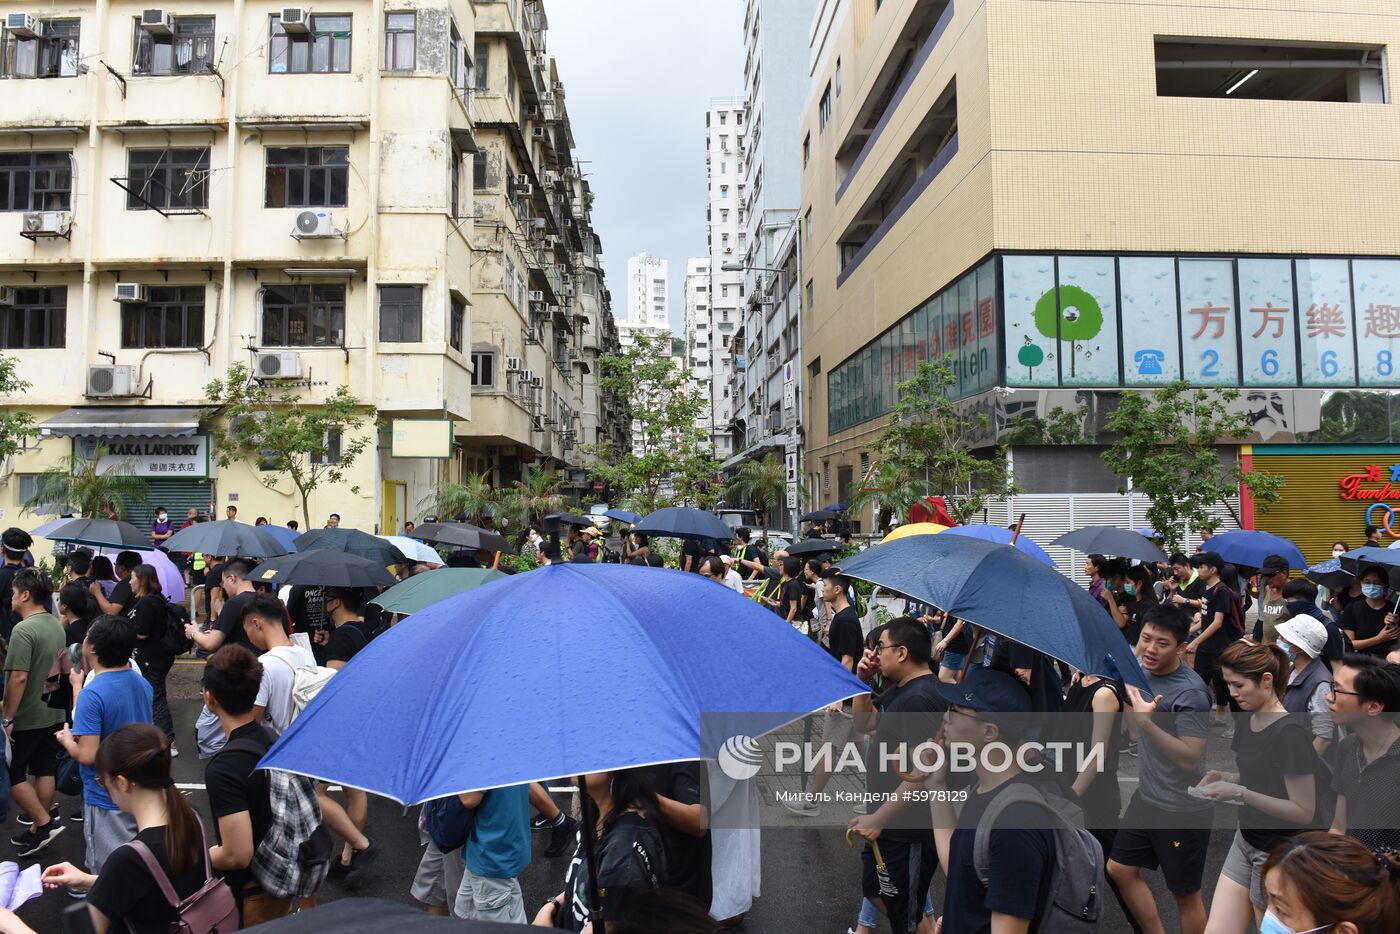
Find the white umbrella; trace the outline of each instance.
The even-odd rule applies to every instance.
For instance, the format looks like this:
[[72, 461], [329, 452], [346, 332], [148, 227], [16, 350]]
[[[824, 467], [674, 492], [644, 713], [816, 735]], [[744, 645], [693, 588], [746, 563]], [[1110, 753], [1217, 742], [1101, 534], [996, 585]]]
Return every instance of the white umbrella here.
[[443, 563], [442, 556], [433, 548], [424, 542], [397, 535], [379, 535], [378, 537], [389, 542], [399, 549], [406, 557], [415, 562], [425, 562], [439, 564]]

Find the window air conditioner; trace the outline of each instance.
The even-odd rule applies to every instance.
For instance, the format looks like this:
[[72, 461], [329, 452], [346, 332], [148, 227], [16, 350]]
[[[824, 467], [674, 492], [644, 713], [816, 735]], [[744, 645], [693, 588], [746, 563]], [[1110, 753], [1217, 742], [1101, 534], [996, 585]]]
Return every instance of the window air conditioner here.
[[12, 12], [5, 15], [5, 30], [12, 33], [21, 38], [38, 38], [42, 36], [44, 23], [32, 14], [23, 12]]
[[530, 383], [532, 387], [537, 389], [542, 387], [542, 378], [538, 376], [532, 376]]
[[289, 379], [300, 378], [302, 374], [300, 353], [295, 352], [255, 353], [254, 365], [255, 377], [261, 380], [274, 379]]
[[290, 235], [297, 240], [343, 237], [342, 233], [334, 227], [332, 214], [328, 211], [322, 210], [304, 210], [296, 213], [294, 228]]
[[309, 18], [310, 12], [308, 8], [300, 7], [290, 7], [281, 9], [280, 23], [283, 30], [288, 33], [304, 34], [309, 32]]
[[147, 9], [142, 11], [140, 21], [141, 28], [152, 35], [169, 36], [173, 34], [173, 16], [164, 9]]
[[534, 139], [543, 140], [547, 138], [547, 132], [545, 127], [540, 126], [532, 127], [532, 135]]
[[136, 394], [137, 374], [137, 367], [129, 365], [95, 365], [88, 367], [87, 388], [86, 395], [90, 397], [128, 397]]
[[516, 192], [523, 197], [529, 197], [533, 195], [533, 186], [527, 182], [522, 182], [517, 184]]
[[540, 107], [535, 104], [527, 104], [526, 109], [526, 114], [528, 118], [534, 119], [538, 119], [540, 115]]
[[50, 211], [24, 213], [22, 221], [22, 234], [32, 239], [43, 237], [67, 237], [71, 231], [72, 215], [68, 212]]
[[544, 296], [542, 291], [532, 290], [528, 292], [528, 301], [534, 303], [542, 303], [544, 300]]
[[521, 370], [522, 358], [511, 356], [505, 356], [505, 368], [507, 372], [517, 372]]
[[118, 282], [116, 286], [114, 300], [120, 303], [145, 303], [148, 299], [147, 287], [143, 284], [127, 282]]
[[14, 305], [16, 301], [14, 289], [10, 287], [0, 286], [0, 307], [9, 307]]

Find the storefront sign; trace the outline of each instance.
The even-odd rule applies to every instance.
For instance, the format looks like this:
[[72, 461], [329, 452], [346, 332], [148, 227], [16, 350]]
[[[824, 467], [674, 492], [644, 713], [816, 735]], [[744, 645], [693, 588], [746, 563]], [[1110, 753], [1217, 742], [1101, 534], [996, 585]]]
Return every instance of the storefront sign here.
[[119, 437], [101, 439], [93, 438], [75, 439], [75, 445], [82, 456], [90, 459], [95, 456], [99, 445], [106, 452], [97, 465], [97, 473], [107, 473], [119, 468], [132, 475], [142, 477], [170, 477], [203, 478], [208, 477], [208, 460], [209, 452], [207, 435], [196, 435], [181, 438]]
[[1339, 482], [1339, 494], [1341, 499], [1346, 500], [1375, 501], [1400, 500], [1400, 463], [1387, 468], [1374, 464], [1368, 466], [1365, 472], [1346, 475]]

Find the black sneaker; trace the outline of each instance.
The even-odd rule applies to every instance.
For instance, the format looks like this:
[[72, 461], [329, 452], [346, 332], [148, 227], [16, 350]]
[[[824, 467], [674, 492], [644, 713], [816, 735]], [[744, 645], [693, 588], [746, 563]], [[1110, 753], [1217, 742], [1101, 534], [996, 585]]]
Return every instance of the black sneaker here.
[[531, 825], [532, 831], [537, 832], [547, 830], [554, 826], [554, 819], [540, 816], [532, 820]]
[[563, 815], [563, 820], [550, 828], [550, 838], [549, 845], [544, 851], [544, 856], [552, 858], [562, 856], [574, 841], [579, 825], [577, 821], [567, 815]]
[[73, 822], [80, 823], [84, 822], [84, 811], [81, 808], [70, 815], [69, 820]]
[[[21, 810], [17, 816], [17, 822], [22, 825], [28, 827], [32, 827], [33, 823], [33, 819], [25, 812]], [[51, 807], [49, 812], [51, 820], [55, 821], [59, 819], [59, 806], [56, 804]]]
[[18, 856], [27, 857], [44, 850], [51, 842], [67, 828], [54, 820], [38, 829], [31, 828], [11, 839], [11, 843], [18, 847], [19, 851]]
[[369, 867], [379, 855], [380, 847], [372, 842], [366, 849], [353, 851], [351, 862], [343, 880], [343, 884], [347, 890], [354, 891], [358, 886], [365, 869]]
[[351, 868], [350, 864], [345, 863], [337, 856], [331, 863], [328, 875], [333, 878], [343, 878], [349, 874]]

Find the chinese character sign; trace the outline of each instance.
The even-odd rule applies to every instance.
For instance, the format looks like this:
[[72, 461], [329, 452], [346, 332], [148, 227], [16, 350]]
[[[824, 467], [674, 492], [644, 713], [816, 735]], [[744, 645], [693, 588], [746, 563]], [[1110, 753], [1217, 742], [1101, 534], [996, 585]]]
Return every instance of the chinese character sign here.
[[1180, 378], [1180, 349], [1177, 328], [1162, 326], [1173, 319], [1177, 307], [1175, 259], [1169, 257], [1124, 257], [1119, 260], [1119, 285], [1121, 297], [1122, 349], [1122, 366], [1125, 386], [1160, 386]]
[[1296, 262], [1296, 272], [1300, 330], [1300, 359], [1303, 384], [1311, 386], [1351, 386], [1356, 382], [1351, 285], [1348, 261], [1341, 259], [1309, 259]]
[[1356, 320], [1357, 376], [1360, 385], [1395, 388], [1400, 382], [1400, 375], [1396, 368], [1400, 350], [1400, 261], [1356, 260], [1351, 264], [1356, 298]]
[[1241, 369], [1244, 386], [1294, 386], [1297, 382], [1297, 352], [1292, 263], [1285, 259], [1242, 259], [1237, 262], [1241, 313], [1240, 319]]
[[1179, 297], [1183, 374], [1187, 381], [1197, 385], [1218, 386], [1238, 385], [1239, 375], [1233, 262], [1226, 260], [1183, 260], [1178, 263]]

